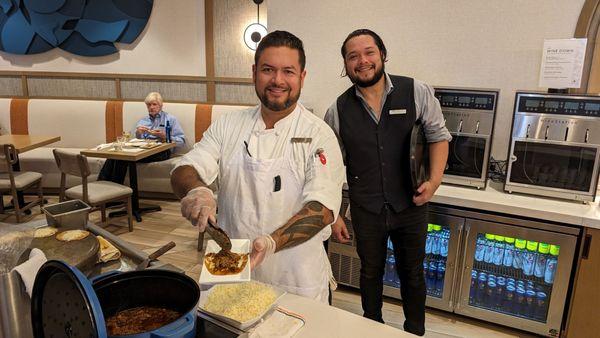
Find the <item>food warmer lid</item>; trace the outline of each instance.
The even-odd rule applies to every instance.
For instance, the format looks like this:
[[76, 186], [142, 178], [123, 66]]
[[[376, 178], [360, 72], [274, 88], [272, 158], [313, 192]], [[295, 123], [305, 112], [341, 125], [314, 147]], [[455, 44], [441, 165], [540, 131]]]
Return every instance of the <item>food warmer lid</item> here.
[[106, 338], [107, 335], [104, 318], [99, 301], [90, 282], [78, 269], [58, 260], [50, 260], [41, 267], [36, 277], [32, 293], [32, 324], [34, 337], [89, 337]]
[[411, 132], [410, 147], [410, 162], [411, 178], [413, 186], [413, 190], [416, 191], [421, 184], [429, 179], [429, 147], [425, 135], [424, 129], [420, 119], [415, 122]]

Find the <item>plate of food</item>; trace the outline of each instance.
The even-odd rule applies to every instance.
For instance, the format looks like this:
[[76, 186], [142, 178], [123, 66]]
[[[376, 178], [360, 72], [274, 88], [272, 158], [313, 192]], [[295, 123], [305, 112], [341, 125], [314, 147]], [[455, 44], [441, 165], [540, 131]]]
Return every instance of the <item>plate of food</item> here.
[[250, 281], [251, 273], [249, 258], [250, 246], [250, 240], [246, 239], [231, 239], [231, 251], [222, 250], [220, 246], [213, 240], [209, 240], [207, 243], [199, 281], [200, 284], [209, 284], [228, 283], [245, 282]]
[[254, 281], [242, 283], [215, 285], [208, 290], [201, 292], [200, 300], [198, 307], [200, 311], [210, 316], [241, 330], [245, 330], [257, 323], [261, 318], [270, 313], [276, 308], [279, 301], [285, 292], [270, 285]]

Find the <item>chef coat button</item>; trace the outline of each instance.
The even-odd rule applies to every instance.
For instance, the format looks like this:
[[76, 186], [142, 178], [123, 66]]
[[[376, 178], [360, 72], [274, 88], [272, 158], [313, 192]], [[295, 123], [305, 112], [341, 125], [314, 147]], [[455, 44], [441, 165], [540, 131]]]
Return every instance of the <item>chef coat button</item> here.
[[384, 150], [382, 149], [385, 147], [381, 146], [379, 148], [380, 150]]

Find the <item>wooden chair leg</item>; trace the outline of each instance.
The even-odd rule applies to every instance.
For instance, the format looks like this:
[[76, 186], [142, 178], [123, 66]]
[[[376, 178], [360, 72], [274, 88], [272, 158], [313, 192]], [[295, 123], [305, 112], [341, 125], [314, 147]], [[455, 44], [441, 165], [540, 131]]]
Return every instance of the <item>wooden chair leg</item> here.
[[102, 204], [100, 207], [101, 217], [101, 225], [103, 226], [107, 226], [108, 224], [106, 214], [106, 204]]
[[199, 232], [198, 236], [197, 251], [199, 251], [199, 252], [203, 250], [204, 234], [204, 232]]
[[4, 211], [4, 206], [3, 193], [0, 193], [0, 214], [4, 214], [5, 210]]
[[21, 208], [19, 202], [18, 196], [18, 192], [17, 191], [13, 189], [12, 194], [14, 207], [15, 215], [17, 222], [17, 223], [21, 223], [22, 217], [21, 212]]
[[43, 191], [42, 181], [40, 180], [38, 184], [38, 195], [39, 199], [40, 213], [43, 213], [42, 208], [44, 204], [44, 200]]
[[133, 222], [132, 203], [132, 199], [130, 195], [127, 200], [127, 210], [128, 220], [129, 232], [132, 232], [133, 230]]

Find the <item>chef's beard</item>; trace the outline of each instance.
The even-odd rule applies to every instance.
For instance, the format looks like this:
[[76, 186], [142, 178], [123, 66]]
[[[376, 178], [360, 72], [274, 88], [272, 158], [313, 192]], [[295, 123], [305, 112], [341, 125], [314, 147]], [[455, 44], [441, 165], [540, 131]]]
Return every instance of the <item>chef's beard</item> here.
[[291, 91], [288, 87], [288, 96], [286, 100], [282, 103], [274, 101], [268, 99], [267, 94], [268, 86], [261, 94], [255, 89], [256, 93], [260, 100], [263, 105], [267, 108], [273, 111], [282, 111], [287, 109], [294, 105], [298, 101], [300, 94], [300, 89], [296, 95], [292, 95]]
[[374, 85], [383, 77], [385, 70], [385, 65], [382, 61], [382, 65], [379, 71], [376, 71], [372, 78], [367, 80], [362, 80], [357, 76], [352, 75], [349, 73], [347, 73], [349, 78], [353, 84], [363, 88], [370, 87]]

